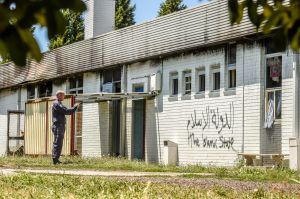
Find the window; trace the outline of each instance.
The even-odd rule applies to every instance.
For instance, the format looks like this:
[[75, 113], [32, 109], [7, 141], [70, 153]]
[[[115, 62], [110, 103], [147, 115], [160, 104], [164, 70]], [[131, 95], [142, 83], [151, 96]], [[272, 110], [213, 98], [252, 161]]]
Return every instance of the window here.
[[198, 70], [197, 74], [198, 78], [198, 87], [197, 91], [200, 92], [204, 92], [205, 90], [205, 69], [200, 69], [202, 70]]
[[213, 75], [213, 90], [215, 91], [220, 90], [220, 72], [214, 72]]
[[228, 62], [227, 66], [227, 70], [228, 78], [227, 77], [228, 83], [228, 88], [235, 88], [236, 86], [236, 53], [237, 49], [236, 44], [230, 44], [228, 45], [227, 56]]
[[70, 78], [69, 81], [69, 93], [72, 94], [82, 94], [83, 92], [83, 76], [77, 76], [79, 77]]
[[178, 73], [172, 73], [174, 74], [170, 74], [170, 87], [171, 95], [173, 96], [178, 95]]
[[120, 93], [121, 91], [121, 68], [113, 68], [115, 69], [111, 69], [103, 71], [103, 83], [102, 90], [103, 92], [114, 93]]
[[236, 63], [236, 49], [237, 51], [236, 46], [236, 44], [229, 44], [228, 47], [228, 65], [235, 65]]
[[282, 77], [281, 72], [282, 74], [282, 57], [280, 56], [276, 56], [274, 57], [268, 57], [266, 60], [266, 88], [270, 88], [281, 87]]
[[132, 87], [133, 92], [144, 92], [144, 84], [142, 83], [138, 83], [140, 84], [133, 84], [132, 86], [133, 88]]
[[235, 88], [236, 86], [236, 69], [232, 69], [228, 71], [229, 79], [228, 77], [229, 83], [228, 87], [231, 88]]
[[184, 95], [190, 95], [191, 93], [191, 87], [192, 83], [191, 72], [184, 72], [183, 74], [184, 82], [183, 80], [184, 84], [183, 86], [184, 90]]
[[285, 50], [284, 46], [283, 48], [279, 48], [277, 45], [277, 48], [274, 44], [276, 43], [274, 43], [272, 38], [269, 38], [265, 40], [265, 53], [268, 54], [272, 54], [281, 52], [285, 51]]
[[52, 96], [52, 82], [50, 81], [42, 83], [39, 85], [38, 86], [38, 97], [40, 98], [44, 97], [48, 97]]
[[282, 78], [282, 57], [280, 56], [268, 56], [266, 59], [266, 76], [265, 74], [266, 80], [266, 98], [265, 102], [266, 104], [265, 108], [266, 112], [265, 121], [265, 127], [268, 128], [272, 128], [273, 124], [276, 119], [281, 119], [281, 104], [282, 98], [281, 100], [282, 94], [281, 88]]
[[35, 85], [28, 85], [27, 88], [27, 99], [35, 99]]

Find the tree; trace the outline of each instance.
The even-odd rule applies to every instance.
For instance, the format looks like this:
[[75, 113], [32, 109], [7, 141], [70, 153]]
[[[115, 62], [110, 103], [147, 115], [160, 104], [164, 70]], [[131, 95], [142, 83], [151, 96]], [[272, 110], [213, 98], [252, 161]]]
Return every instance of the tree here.
[[242, 21], [243, 17], [243, 11], [247, 9], [248, 16], [251, 22], [256, 26], [257, 30], [262, 30], [263, 34], [268, 34], [273, 33], [275, 42], [274, 43], [275, 47], [280, 48], [287, 46], [288, 42], [290, 43], [293, 50], [298, 50], [300, 47], [300, 0], [291, 0], [287, 1], [281, 0], [275, 0], [271, 1], [265, 0], [245, 0], [241, 1], [235, 0], [228, 0], [228, 3], [231, 23], [233, 24], [237, 23], [238, 24]]
[[51, 40], [55, 35], [64, 33], [66, 25], [66, 22], [60, 10], [63, 9], [70, 9], [76, 12], [82, 12], [86, 10], [86, 6], [82, 0], [16, 0], [2, 0], [0, 4], [0, 55], [3, 57], [9, 57], [17, 65], [22, 66], [26, 65], [26, 61], [27, 57], [35, 59], [36, 61], [40, 61], [42, 57], [39, 46], [30, 29], [35, 25], [39, 25], [48, 28], [48, 36]]
[[158, 16], [162, 16], [173, 13], [174, 12], [175, 12], [186, 9], [188, 7], [184, 4], [183, 4], [182, 0], [166, 0], [166, 1], [160, 4], [160, 9], [158, 13]]
[[53, 49], [59, 47], [73, 43], [77, 41], [80, 41], [84, 39], [84, 21], [81, 13], [75, 12], [72, 11], [67, 9], [68, 10], [63, 10], [61, 11], [65, 20], [67, 21], [67, 25], [64, 34], [60, 35], [56, 35], [55, 37], [51, 39], [49, 45], [49, 49]]
[[134, 13], [136, 9], [136, 5], [131, 5], [131, 0], [116, 0], [115, 13], [115, 28], [116, 30], [130, 26], [135, 24], [134, 15]]

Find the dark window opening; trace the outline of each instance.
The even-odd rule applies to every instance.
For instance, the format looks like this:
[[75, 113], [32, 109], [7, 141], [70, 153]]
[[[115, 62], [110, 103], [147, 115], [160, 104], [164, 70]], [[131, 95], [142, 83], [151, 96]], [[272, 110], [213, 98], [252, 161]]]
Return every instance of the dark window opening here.
[[173, 80], [172, 78], [172, 95], [178, 95], [178, 78], [174, 78]]
[[69, 81], [69, 93], [72, 94], [82, 94], [83, 92], [83, 76], [77, 76], [79, 77], [70, 78]]
[[27, 88], [27, 98], [30, 99], [34, 99], [35, 97], [35, 85], [28, 85]]
[[52, 83], [50, 80], [49, 82], [41, 83], [38, 87], [38, 97], [40, 98], [44, 97], [48, 97], [52, 96]]
[[235, 88], [236, 86], [236, 70], [235, 69], [233, 70], [229, 70], [229, 88]]
[[282, 57], [280, 56], [278, 56], [276, 57], [267, 58], [266, 61], [266, 88], [272, 88], [281, 87], [282, 81]]
[[121, 68], [116, 68], [112, 69], [103, 71], [103, 83], [102, 90], [103, 92], [114, 93], [120, 93], [121, 91]]
[[285, 51], [285, 47], [283, 47], [275, 46], [277, 45], [273, 42], [275, 41], [271, 38], [267, 39], [265, 41], [265, 53], [267, 54], [271, 54], [276, 53], [283, 52]]
[[199, 92], [204, 92], [205, 90], [205, 74], [201, 74], [200, 76], [199, 74]]
[[213, 74], [213, 90], [220, 90], [220, 72], [216, 72], [214, 73]]
[[191, 90], [192, 82], [191, 74], [190, 72], [186, 72], [185, 74], [184, 72], [184, 93], [185, 95], [189, 95], [191, 94]]
[[230, 44], [228, 48], [228, 64], [231, 65], [235, 65], [236, 63], [236, 50], [237, 52], [236, 44]]

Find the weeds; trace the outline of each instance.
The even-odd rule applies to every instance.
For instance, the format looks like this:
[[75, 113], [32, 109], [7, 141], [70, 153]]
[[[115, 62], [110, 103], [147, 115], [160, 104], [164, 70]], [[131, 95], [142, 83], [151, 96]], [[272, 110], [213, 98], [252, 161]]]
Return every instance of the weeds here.
[[285, 182], [298, 183], [300, 180], [300, 172], [281, 168], [275, 169], [243, 167], [236, 167], [224, 168], [209, 166], [211, 167], [205, 167], [200, 165], [178, 166], [168, 166], [156, 164], [150, 164], [140, 161], [133, 161], [123, 158], [114, 158], [110, 157], [96, 158], [67, 157], [65, 157], [61, 160], [66, 163], [58, 166], [52, 166], [51, 158], [47, 157], [34, 157], [24, 156], [22, 157], [4, 157], [0, 158], [0, 166], [4, 167], [21, 168], [33, 168], [68, 169], [79, 169], [102, 170], [107, 170], [111, 171], [118, 170], [134, 171], [153, 172], [178, 172], [183, 173], [182, 177], [191, 178], [204, 178], [198, 173], [213, 173], [218, 178], [224, 178], [251, 181], [264, 181]]
[[41, 175], [21, 174], [21, 175], [6, 177], [0, 175], [0, 198], [83, 198], [192, 198], [262, 198], [296, 198], [295, 195], [273, 191], [267, 192], [261, 189], [245, 192], [235, 191], [235, 190], [222, 187], [217, 187], [210, 189], [200, 189], [195, 187], [191, 187], [176, 185], [172, 185], [159, 183], [135, 182], [120, 180], [95, 177], [83, 177], [59, 175]]

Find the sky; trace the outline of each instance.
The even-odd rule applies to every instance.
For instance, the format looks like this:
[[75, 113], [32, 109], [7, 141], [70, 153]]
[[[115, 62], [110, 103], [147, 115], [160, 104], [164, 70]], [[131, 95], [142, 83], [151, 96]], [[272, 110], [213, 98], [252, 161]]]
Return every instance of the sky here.
[[[131, 0], [132, 4], [136, 4], [135, 18], [136, 24], [140, 23], [154, 19], [157, 15], [159, 9], [160, 3], [164, 1], [162, 0]], [[48, 29], [44, 28], [37, 27], [35, 33], [34, 33], [42, 52], [44, 52], [48, 50], [48, 42], [49, 42], [47, 38], [47, 30]], [[194, 7], [200, 4], [199, 0], [183, 0], [184, 4], [186, 4], [189, 8]]]

